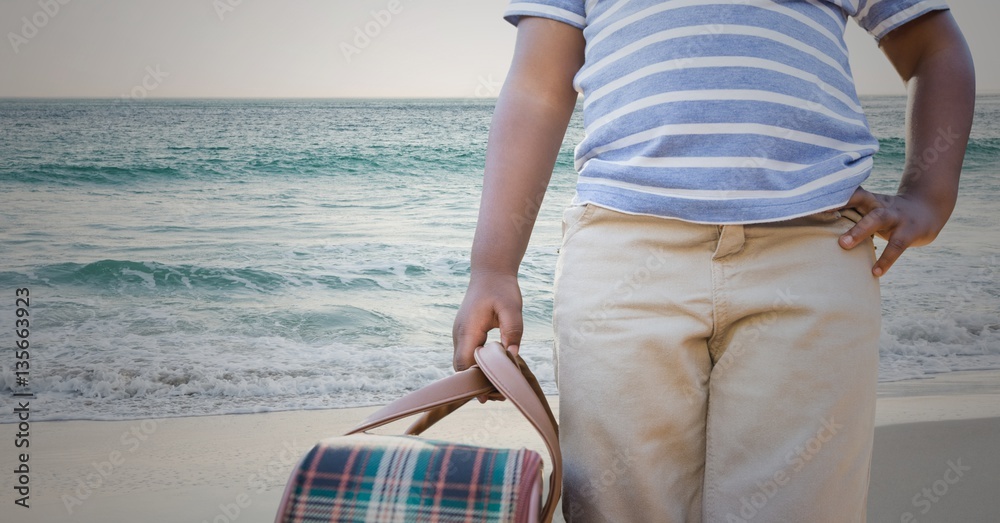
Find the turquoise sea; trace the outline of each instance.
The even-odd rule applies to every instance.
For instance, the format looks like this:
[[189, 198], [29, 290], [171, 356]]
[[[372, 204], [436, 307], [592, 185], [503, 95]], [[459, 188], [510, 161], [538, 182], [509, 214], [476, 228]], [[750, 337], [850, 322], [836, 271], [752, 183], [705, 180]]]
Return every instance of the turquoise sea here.
[[[451, 372], [451, 325], [467, 282], [492, 100], [0, 100], [0, 345], [0, 402], [8, 414], [17, 385], [14, 364], [15, 288], [30, 289], [30, 390], [36, 394], [31, 417], [38, 419], [117, 419], [341, 407], [383, 403]], [[980, 97], [958, 207], [951, 222], [933, 245], [909, 251], [882, 281], [884, 318], [879, 377], [886, 382], [963, 369], [1000, 369], [1000, 97]], [[573, 193], [572, 150], [583, 134], [578, 114], [569, 131], [521, 271], [527, 329], [522, 351], [550, 394], [556, 392], [552, 374], [551, 285], [559, 241], [561, 212]], [[882, 146], [868, 189], [893, 192], [903, 163], [903, 98], [864, 98], [868, 118]]]

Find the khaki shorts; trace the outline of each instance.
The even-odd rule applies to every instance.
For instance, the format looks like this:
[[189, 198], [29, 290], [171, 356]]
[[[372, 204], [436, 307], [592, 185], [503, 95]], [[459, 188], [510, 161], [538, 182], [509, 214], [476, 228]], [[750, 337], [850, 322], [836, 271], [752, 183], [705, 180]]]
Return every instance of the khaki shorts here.
[[870, 273], [875, 260], [871, 241], [852, 250], [841, 249], [837, 238], [853, 226], [859, 215], [831, 211], [777, 223], [745, 225], [708, 225], [623, 213], [590, 204], [568, 208], [564, 214], [563, 240], [557, 265], [554, 312], [556, 377], [560, 395], [560, 437], [565, 467], [563, 509], [567, 521], [660, 522], [864, 522], [873, 434], [880, 320], [879, 283]]

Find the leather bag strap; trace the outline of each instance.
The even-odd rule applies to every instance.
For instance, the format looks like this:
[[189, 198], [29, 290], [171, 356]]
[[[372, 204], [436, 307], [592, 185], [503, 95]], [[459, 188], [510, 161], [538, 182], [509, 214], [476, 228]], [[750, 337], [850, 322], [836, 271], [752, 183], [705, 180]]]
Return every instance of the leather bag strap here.
[[542, 522], [550, 522], [554, 515], [556, 503], [561, 492], [562, 461], [558, 438], [558, 426], [537, 380], [520, 357], [509, 352], [498, 342], [491, 342], [475, 350], [476, 365], [430, 384], [390, 403], [369, 416], [346, 434], [354, 434], [366, 431], [418, 413], [425, 413], [407, 429], [406, 434], [418, 435], [444, 417], [477, 396], [498, 391], [511, 401], [528, 420], [542, 438], [549, 452], [552, 463], [549, 492], [542, 510]]
[[561, 493], [562, 459], [558, 436], [558, 426], [537, 380], [520, 357], [513, 355], [496, 342], [476, 350], [475, 358], [481, 369], [502, 394], [511, 401], [533, 426], [545, 443], [552, 460], [553, 469], [550, 475], [549, 490], [542, 512], [542, 521], [549, 522], [553, 518], [557, 501]]
[[[448, 414], [478, 395], [494, 392], [495, 387], [478, 367], [470, 368], [434, 382], [395, 400], [367, 417], [357, 426], [345, 434], [350, 435], [370, 430], [406, 417], [444, 407]], [[420, 431], [412, 432], [408, 430], [407, 434], [419, 434]]]

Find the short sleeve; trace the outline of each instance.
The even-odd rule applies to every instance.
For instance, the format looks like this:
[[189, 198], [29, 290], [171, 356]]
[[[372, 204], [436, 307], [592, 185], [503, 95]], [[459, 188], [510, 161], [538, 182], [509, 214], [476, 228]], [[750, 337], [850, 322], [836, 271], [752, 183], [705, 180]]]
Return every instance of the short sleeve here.
[[891, 31], [929, 12], [937, 10], [945, 10], [949, 8], [944, 0], [861, 0], [856, 13], [851, 14], [858, 24], [878, 41]]
[[517, 0], [512, 0], [504, 13], [504, 19], [516, 26], [523, 16], [533, 16], [546, 18], [566, 23], [579, 29], [583, 29], [586, 25], [585, 18], [585, 5], [584, 0], [533, 0], [529, 1]]

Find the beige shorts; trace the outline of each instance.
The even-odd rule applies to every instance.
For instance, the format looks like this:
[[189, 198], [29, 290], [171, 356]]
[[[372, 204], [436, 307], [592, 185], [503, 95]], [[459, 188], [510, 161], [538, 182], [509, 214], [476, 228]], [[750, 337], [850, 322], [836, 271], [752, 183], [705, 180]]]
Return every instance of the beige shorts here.
[[563, 240], [557, 265], [554, 312], [556, 376], [560, 395], [560, 436], [565, 467], [563, 509], [567, 521], [656, 522], [864, 522], [873, 434], [880, 320], [879, 283], [871, 274], [875, 254], [871, 243], [844, 251], [837, 238], [853, 226], [858, 215], [826, 212], [783, 222], [748, 225], [708, 225], [623, 213], [592, 205], [569, 207], [564, 214]]

